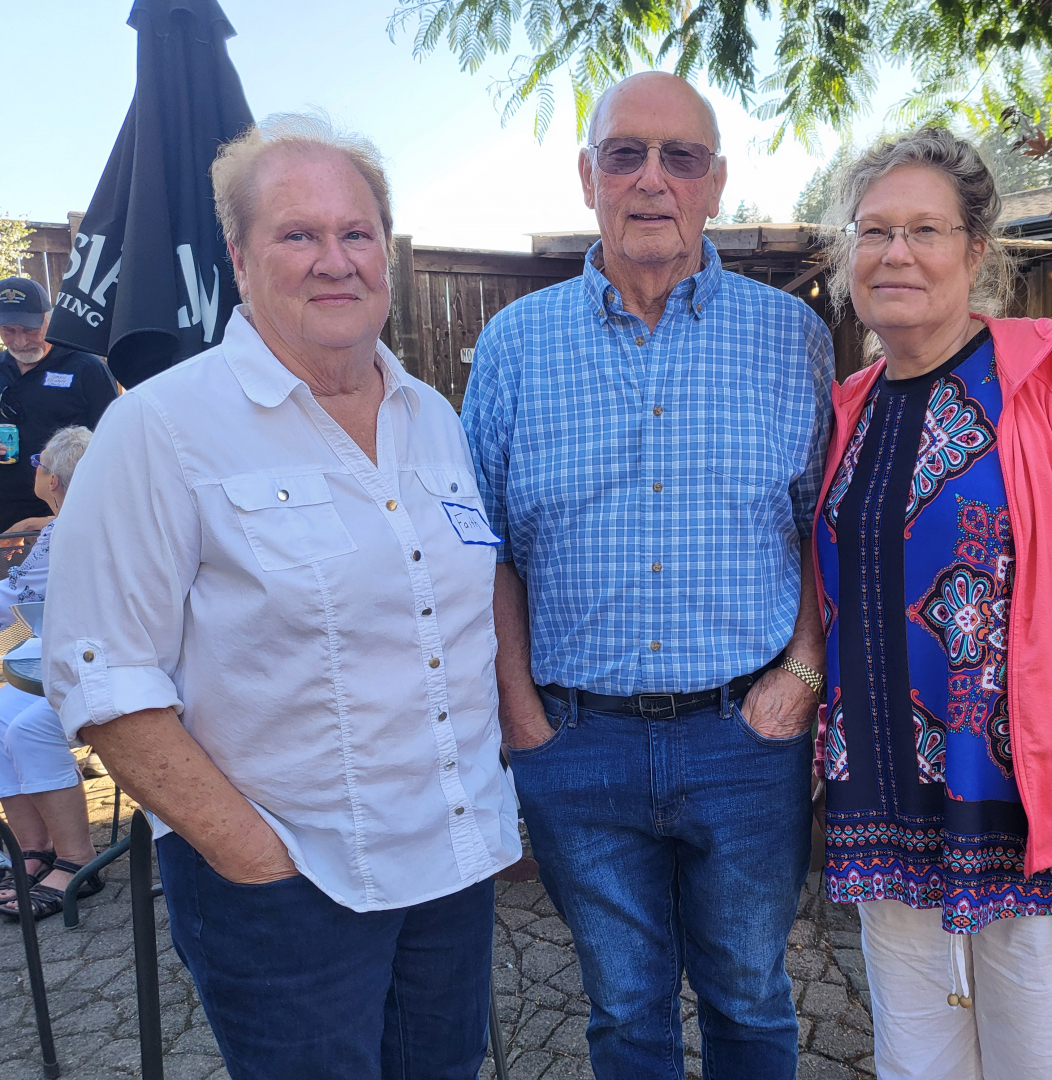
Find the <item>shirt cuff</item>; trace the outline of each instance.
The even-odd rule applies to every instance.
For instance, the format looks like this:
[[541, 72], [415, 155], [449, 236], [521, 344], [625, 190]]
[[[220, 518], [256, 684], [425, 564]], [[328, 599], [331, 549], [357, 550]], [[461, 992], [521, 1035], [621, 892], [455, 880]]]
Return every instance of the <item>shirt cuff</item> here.
[[183, 706], [172, 680], [160, 668], [139, 666], [111, 668], [101, 664], [99, 670], [72, 687], [62, 703], [59, 715], [67, 738], [74, 741], [80, 728], [90, 725], [101, 725], [119, 717], [148, 709], [174, 708], [177, 714], [182, 713]]

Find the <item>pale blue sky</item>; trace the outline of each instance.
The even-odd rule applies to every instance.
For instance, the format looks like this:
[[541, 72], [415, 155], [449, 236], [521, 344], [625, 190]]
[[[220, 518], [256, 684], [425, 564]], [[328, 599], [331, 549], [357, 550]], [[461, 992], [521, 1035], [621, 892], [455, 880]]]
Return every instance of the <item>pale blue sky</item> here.
[[[488, 90], [506, 71], [511, 58], [495, 58], [477, 75], [462, 73], [444, 44], [423, 62], [413, 60], [411, 32], [389, 41], [385, 25], [395, 0], [220, 0], [237, 33], [228, 46], [255, 116], [319, 105], [338, 123], [373, 138], [387, 161], [393, 187], [396, 231], [413, 235], [417, 244], [528, 250], [528, 233], [594, 229], [594, 215], [583, 206], [576, 171], [577, 140], [567, 78], [558, 76], [557, 112], [542, 145], [533, 136], [533, 110], [528, 106], [504, 129]], [[0, 212], [62, 222], [67, 211], [86, 209], [134, 90], [136, 33], [125, 24], [131, 0], [38, 0], [4, 10], [6, 134], [0, 172]], [[730, 177], [723, 205], [732, 211], [740, 199], [756, 203], [777, 220], [787, 220], [798, 194], [820, 162], [790, 140], [772, 157], [761, 148], [776, 126], [753, 119], [737, 104], [710, 90], [720, 121]], [[879, 131], [885, 112], [910, 88], [909, 72], [885, 72], [870, 116], [858, 124], [857, 139]], [[773, 27], [762, 24], [756, 27], [765, 58], [771, 54]], [[829, 136], [822, 147], [831, 154], [837, 141]]]

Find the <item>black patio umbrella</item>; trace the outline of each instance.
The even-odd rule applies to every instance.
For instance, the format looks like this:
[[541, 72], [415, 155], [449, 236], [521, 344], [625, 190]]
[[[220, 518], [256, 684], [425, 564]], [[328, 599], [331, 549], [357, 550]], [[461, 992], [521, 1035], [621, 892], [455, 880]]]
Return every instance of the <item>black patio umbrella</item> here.
[[218, 147], [253, 121], [240, 81], [225, 46], [234, 31], [216, 0], [135, 0], [128, 22], [138, 33], [137, 82], [134, 98], [77, 236], [49, 329], [47, 340], [106, 356], [117, 380], [129, 387], [219, 342], [238, 296], [216, 219], [208, 171]]

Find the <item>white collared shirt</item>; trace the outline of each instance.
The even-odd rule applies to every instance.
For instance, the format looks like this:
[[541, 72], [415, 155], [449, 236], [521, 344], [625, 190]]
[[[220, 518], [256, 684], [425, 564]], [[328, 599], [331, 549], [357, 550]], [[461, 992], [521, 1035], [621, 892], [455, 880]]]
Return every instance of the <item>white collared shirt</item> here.
[[434, 389], [407, 375], [390, 352], [378, 343], [386, 392], [377, 419], [377, 467], [317, 403], [307, 386], [277, 360], [239, 310], [230, 319], [223, 343], [124, 394], [106, 413], [75, 475], [54, 535], [44, 634], [45, 686], [70, 739], [83, 727], [149, 708], [175, 707], [186, 729], [285, 841], [298, 869], [336, 901], [361, 912], [407, 906], [464, 889], [520, 857], [515, 798], [500, 766], [492, 600], [494, 548], [461, 540], [444, 503], [481, 507], [466, 439], [453, 409]]

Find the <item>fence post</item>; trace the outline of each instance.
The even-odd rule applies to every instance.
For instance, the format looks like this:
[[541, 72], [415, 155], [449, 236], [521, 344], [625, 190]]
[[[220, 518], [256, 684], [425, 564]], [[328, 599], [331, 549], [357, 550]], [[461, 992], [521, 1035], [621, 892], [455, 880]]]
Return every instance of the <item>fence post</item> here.
[[390, 316], [390, 347], [410, 375], [421, 377], [421, 354], [419, 304], [415, 279], [412, 236], [396, 235], [394, 239], [394, 251], [390, 266], [391, 301]]

